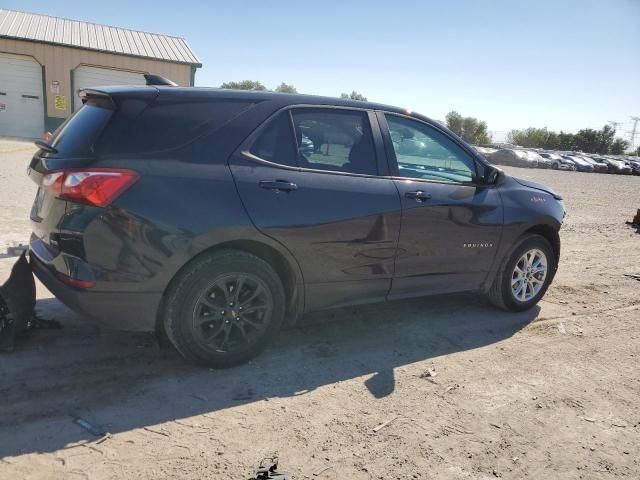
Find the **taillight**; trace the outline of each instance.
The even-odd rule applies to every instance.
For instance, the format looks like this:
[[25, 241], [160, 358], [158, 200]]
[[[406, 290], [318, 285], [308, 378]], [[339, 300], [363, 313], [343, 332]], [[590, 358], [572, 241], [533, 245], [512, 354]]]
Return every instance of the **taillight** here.
[[41, 187], [60, 199], [102, 207], [107, 206], [135, 182], [139, 177], [135, 171], [121, 169], [93, 169], [89, 170], [74, 170], [54, 172], [43, 177]]

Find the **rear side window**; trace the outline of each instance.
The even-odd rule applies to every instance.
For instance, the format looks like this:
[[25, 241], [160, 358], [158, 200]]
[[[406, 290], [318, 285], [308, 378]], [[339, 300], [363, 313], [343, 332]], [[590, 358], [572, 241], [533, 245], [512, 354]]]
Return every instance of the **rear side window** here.
[[270, 122], [251, 147], [250, 152], [254, 155], [264, 160], [282, 165], [293, 166], [297, 166], [296, 152], [289, 114], [288, 112], [283, 112]]
[[292, 114], [298, 150], [298, 163], [300, 167], [349, 173], [377, 175], [377, 167], [374, 144], [368, 118], [366, 112], [337, 109], [316, 108], [292, 109]]
[[94, 152], [100, 154], [131, 154], [163, 151], [178, 148], [205, 134], [210, 134], [253, 106], [253, 102], [232, 100], [175, 102], [158, 102], [150, 104], [134, 99], [120, 102], [99, 139], [94, 145]]

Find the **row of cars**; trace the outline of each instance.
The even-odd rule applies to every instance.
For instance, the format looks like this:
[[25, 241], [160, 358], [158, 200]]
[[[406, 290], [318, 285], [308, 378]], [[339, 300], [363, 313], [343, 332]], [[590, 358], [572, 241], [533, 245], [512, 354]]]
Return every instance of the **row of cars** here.
[[560, 170], [570, 170], [574, 171], [633, 175], [640, 175], [640, 158], [631, 156], [615, 155], [590, 154], [579, 152], [548, 151], [539, 149], [527, 149], [514, 147], [510, 148], [492, 148], [475, 146], [477, 151], [494, 164], [533, 168], [548, 168]]

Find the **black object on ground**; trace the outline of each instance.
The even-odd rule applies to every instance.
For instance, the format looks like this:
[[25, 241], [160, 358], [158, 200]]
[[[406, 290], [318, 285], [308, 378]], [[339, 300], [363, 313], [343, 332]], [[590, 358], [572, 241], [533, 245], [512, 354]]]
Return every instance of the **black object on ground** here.
[[35, 283], [29, 262], [26, 257], [26, 253], [24, 251], [13, 267], [9, 278], [0, 288], [0, 351], [10, 351], [14, 349], [16, 336], [33, 327], [36, 322], [34, 313], [35, 301]]
[[277, 472], [278, 464], [278, 458], [266, 458], [260, 461], [260, 465], [256, 471], [255, 476], [250, 478], [249, 480], [292, 480], [288, 473], [281, 472]]

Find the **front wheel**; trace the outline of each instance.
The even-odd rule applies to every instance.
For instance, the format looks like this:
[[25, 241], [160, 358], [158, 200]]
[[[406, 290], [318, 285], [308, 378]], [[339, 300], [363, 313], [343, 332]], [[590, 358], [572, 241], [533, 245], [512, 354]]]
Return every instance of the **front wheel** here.
[[511, 250], [497, 274], [488, 296], [492, 303], [502, 309], [513, 311], [524, 311], [534, 306], [543, 297], [553, 278], [556, 268], [556, 260], [549, 242], [542, 236], [535, 234], [530, 234], [521, 238]]
[[242, 363], [260, 353], [280, 328], [285, 314], [285, 294], [279, 276], [267, 262], [251, 254], [239, 251], [229, 250], [200, 256], [175, 280], [167, 293], [163, 323], [168, 337], [177, 350], [187, 359], [212, 367], [227, 367]]

